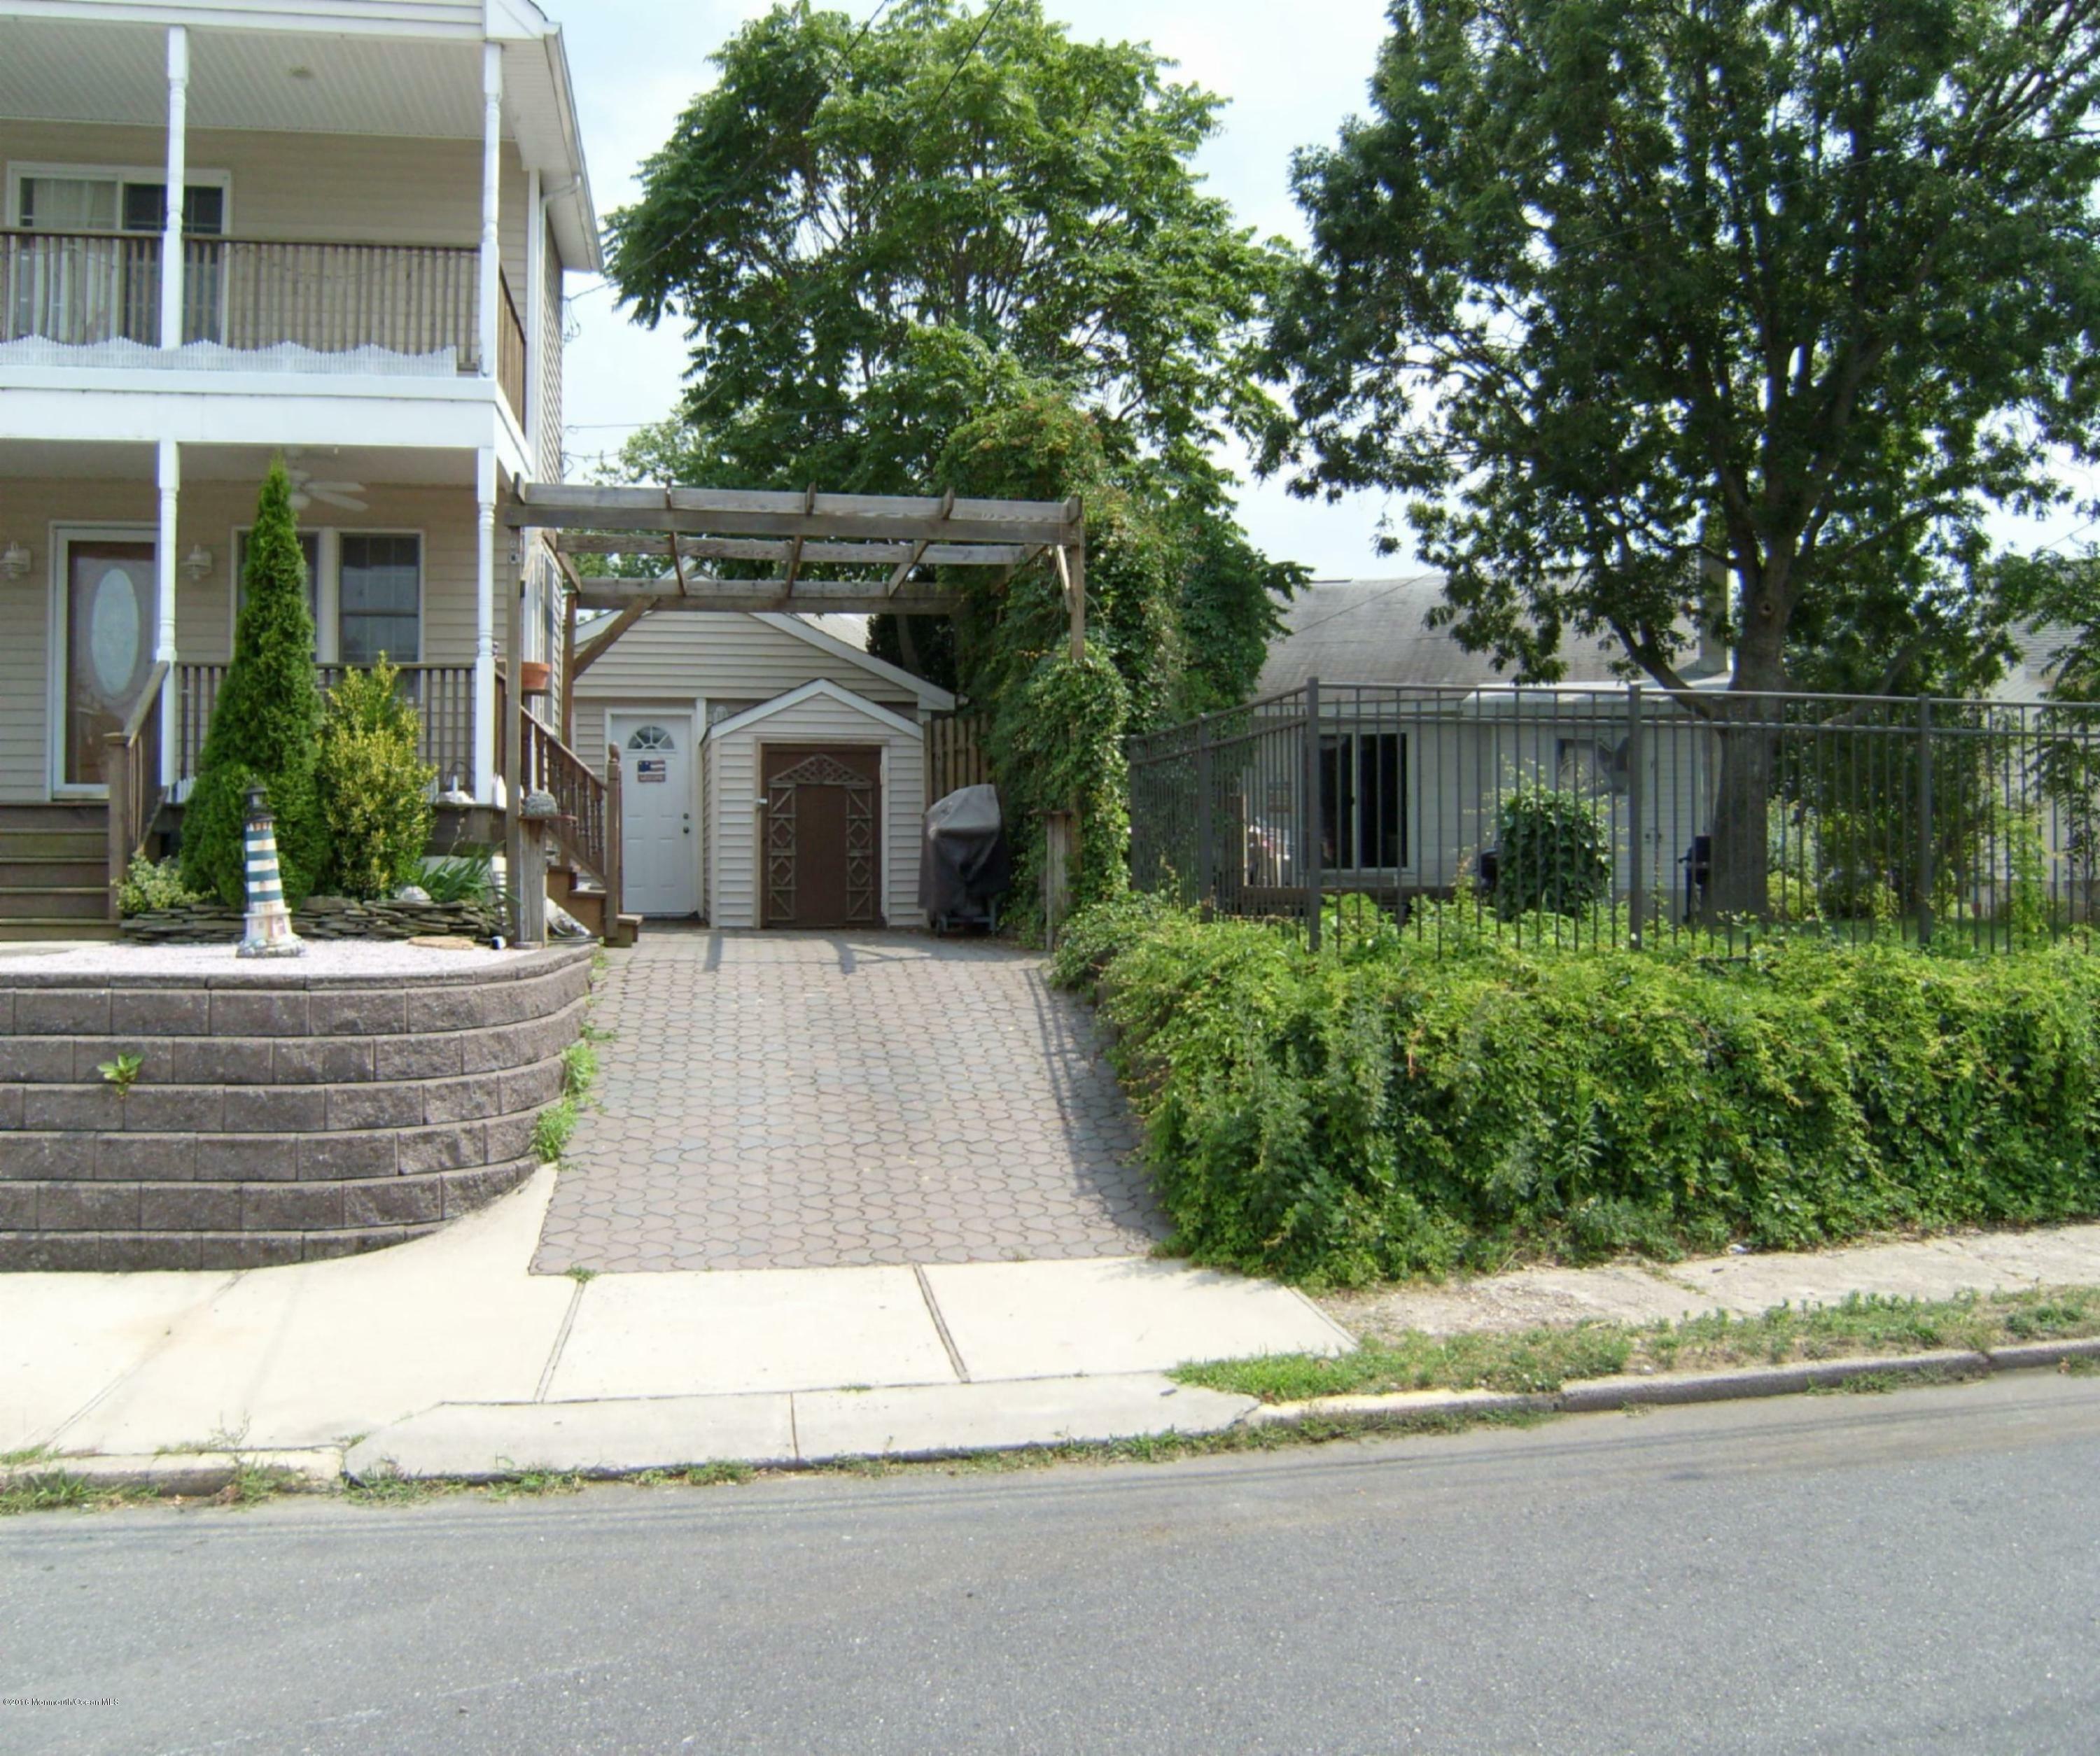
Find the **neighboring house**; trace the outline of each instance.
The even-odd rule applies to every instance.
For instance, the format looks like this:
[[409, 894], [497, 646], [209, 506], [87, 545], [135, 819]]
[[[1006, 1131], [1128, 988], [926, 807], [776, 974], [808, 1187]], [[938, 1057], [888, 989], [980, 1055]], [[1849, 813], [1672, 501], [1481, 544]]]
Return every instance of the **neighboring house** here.
[[620, 768], [624, 908], [642, 916], [700, 916], [717, 927], [918, 925], [917, 871], [925, 787], [924, 717], [955, 707], [948, 692], [866, 652], [860, 619], [737, 611], [704, 614], [662, 611], [646, 616], [593, 657], [589, 625], [579, 627], [572, 744], [591, 759], [617, 760]]
[[521, 656], [559, 666], [558, 576], [538, 546], [522, 564], [496, 515], [514, 482], [561, 479], [562, 277], [601, 267], [597, 228], [560, 32], [529, 0], [206, 0], [203, 4], [0, 0], [0, 934], [73, 931], [105, 912], [104, 801], [112, 733], [125, 752], [126, 809], [182, 799], [231, 648], [245, 528], [272, 453], [291, 465], [309, 565], [320, 666], [401, 662], [425, 717], [425, 750], [448, 789], [490, 805], [499, 797], [496, 694], [511, 589], [523, 577]]

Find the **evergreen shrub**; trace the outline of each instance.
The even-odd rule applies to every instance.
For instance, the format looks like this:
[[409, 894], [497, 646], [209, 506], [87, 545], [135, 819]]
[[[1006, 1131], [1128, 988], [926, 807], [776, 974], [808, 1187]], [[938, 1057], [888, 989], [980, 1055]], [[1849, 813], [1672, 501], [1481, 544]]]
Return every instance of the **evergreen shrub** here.
[[324, 883], [332, 892], [358, 898], [384, 898], [420, 877], [434, 815], [430, 792], [436, 770], [418, 759], [419, 715], [401, 693], [398, 670], [384, 659], [370, 671], [346, 671], [331, 692], [321, 732], [315, 778], [329, 849]]
[[280, 459], [274, 461], [261, 489], [243, 577], [246, 598], [236, 624], [233, 657], [222, 682], [182, 823], [182, 880], [191, 889], [237, 907], [245, 902], [245, 796], [253, 785], [264, 786], [272, 812], [286, 902], [296, 907], [312, 889], [324, 861], [325, 836], [314, 778], [322, 708], [315, 666], [315, 640], [289, 479]]
[[1498, 868], [1493, 896], [1497, 911], [1507, 919], [1542, 910], [1577, 917], [1608, 898], [1612, 876], [1611, 845], [1602, 814], [1593, 801], [1575, 792], [1539, 788], [1524, 788], [1506, 796], [1500, 808]]
[[1078, 918], [1056, 961], [1061, 981], [1095, 989], [1178, 1246], [1202, 1260], [1318, 1283], [1352, 1284], [1415, 1273], [1498, 1268], [1524, 1256], [1591, 1260], [1630, 1250], [1665, 1258], [1742, 1242], [1758, 1249], [1802, 1248], [1878, 1232], [2062, 1220], [2100, 1214], [2100, 959], [2067, 946], [1970, 958], [1802, 937], [1732, 958], [1515, 942], [1456, 907], [1424, 928], [1312, 954], [1290, 929], [1124, 905]]

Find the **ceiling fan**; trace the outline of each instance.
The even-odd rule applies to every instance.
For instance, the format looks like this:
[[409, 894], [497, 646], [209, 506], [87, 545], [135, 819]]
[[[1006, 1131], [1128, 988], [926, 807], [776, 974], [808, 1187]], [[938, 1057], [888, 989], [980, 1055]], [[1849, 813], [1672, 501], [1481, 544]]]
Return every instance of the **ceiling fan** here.
[[287, 452], [286, 470], [293, 489], [289, 501], [295, 513], [303, 514], [316, 503], [345, 510], [360, 513], [368, 510], [363, 496], [365, 485], [356, 481], [320, 479], [298, 462], [300, 453], [295, 449]]

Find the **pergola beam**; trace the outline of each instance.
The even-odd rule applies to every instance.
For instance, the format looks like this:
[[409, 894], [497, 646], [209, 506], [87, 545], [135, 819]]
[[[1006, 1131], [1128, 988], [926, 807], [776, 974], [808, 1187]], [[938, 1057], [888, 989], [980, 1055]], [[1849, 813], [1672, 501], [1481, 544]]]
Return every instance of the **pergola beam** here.
[[641, 594], [607, 590], [589, 590], [578, 599], [580, 607], [589, 611], [619, 610], [623, 616], [638, 602], [651, 613], [728, 611], [779, 612], [783, 609], [817, 613], [952, 615], [962, 607], [962, 599], [954, 592], [902, 593], [893, 598], [878, 587], [855, 587], [849, 592], [818, 596], [808, 591], [808, 581], [784, 606], [779, 581], [735, 581], [687, 596]]
[[[651, 535], [766, 536], [908, 542], [923, 536], [944, 536], [960, 542], [1053, 545], [1074, 540], [1074, 529], [1061, 522], [1008, 518], [955, 518], [934, 527], [931, 520], [910, 520], [876, 515], [790, 513], [722, 515], [687, 511], [607, 507], [572, 516], [554, 528], [601, 532], [638, 532]], [[501, 517], [510, 527], [547, 527], [548, 510], [535, 505], [510, 503], [502, 509]]]
[[[805, 566], [840, 563], [893, 568], [898, 562], [924, 560], [927, 565], [1008, 567], [1017, 565], [1041, 552], [1040, 546], [1002, 543], [939, 543], [910, 541], [845, 543], [805, 540], [801, 556]], [[689, 560], [733, 559], [768, 562], [783, 571], [792, 541], [762, 539], [682, 536], [677, 539], [677, 552]], [[567, 556], [639, 554], [654, 545], [615, 536], [564, 532], [557, 538], [557, 552]]]

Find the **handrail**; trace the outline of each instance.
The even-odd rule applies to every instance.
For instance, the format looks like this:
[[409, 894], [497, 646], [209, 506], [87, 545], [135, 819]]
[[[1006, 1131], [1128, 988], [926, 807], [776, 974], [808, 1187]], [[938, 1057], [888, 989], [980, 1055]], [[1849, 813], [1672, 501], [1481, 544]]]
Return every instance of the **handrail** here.
[[607, 782], [530, 712], [519, 715], [523, 738], [519, 783], [523, 792], [543, 792], [554, 797], [560, 814], [553, 826], [555, 840], [567, 858], [606, 888], [610, 899], [616, 872], [608, 845]]
[[113, 922], [121, 917], [121, 888], [133, 858], [142, 850], [157, 814], [163, 794], [160, 758], [162, 694], [172, 668], [168, 660], [154, 662], [139, 699], [120, 730], [105, 735], [104, 772], [108, 795], [107, 810], [108, 917]]

